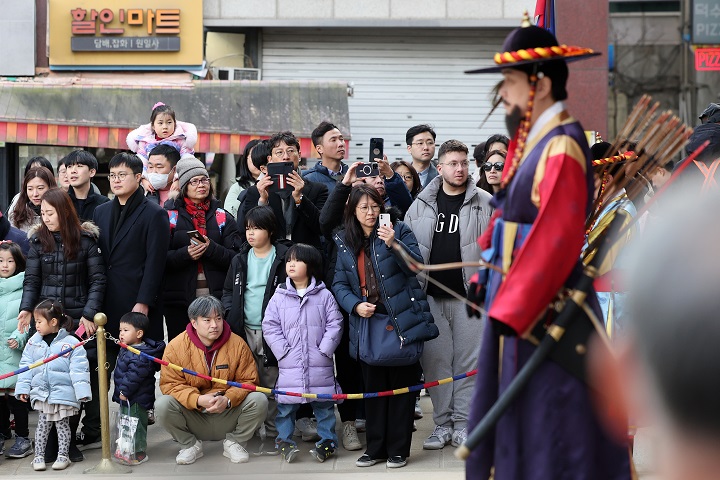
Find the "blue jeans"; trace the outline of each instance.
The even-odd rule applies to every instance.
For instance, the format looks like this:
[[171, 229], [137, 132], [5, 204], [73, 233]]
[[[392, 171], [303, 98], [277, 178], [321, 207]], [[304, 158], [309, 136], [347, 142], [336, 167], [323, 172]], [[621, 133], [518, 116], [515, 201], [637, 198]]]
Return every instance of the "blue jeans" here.
[[[335, 417], [334, 402], [328, 401], [314, 401], [310, 403], [317, 422], [317, 430], [318, 434], [321, 438], [317, 445], [326, 440], [332, 440], [337, 447], [338, 442], [338, 438], [335, 432]], [[295, 427], [296, 413], [302, 404], [286, 404], [278, 403], [277, 408], [277, 416], [275, 422], [278, 433], [276, 443], [284, 442], [295, 443], [292, 438]]]

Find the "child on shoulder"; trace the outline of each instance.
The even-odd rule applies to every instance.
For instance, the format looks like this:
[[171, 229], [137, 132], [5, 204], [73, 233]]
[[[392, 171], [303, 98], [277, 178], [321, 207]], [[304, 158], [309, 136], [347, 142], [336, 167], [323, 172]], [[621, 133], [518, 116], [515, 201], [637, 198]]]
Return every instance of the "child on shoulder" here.
[[[52, 470], [62, 470], [71, 464], [68, 456], [71, 438], [70, 417], [79, 413], [81, 403], [91, 400], [90, 375], [86, 352], [83, 346], [79, 346], [69, 352], [45, 364], [25, 371], [18, 376], [15, 392], [15, 397], [23, 402], [30, 401], [31, 407], [39, 413], [35, 437], [35, 456], [32, 463], [33, 469], [37, 471], [45, 470], [45, 450], [52, 424], [55, 424], [58, 436], [58, 456], [52, 466]], [[21, 358], [20, 367], [28, 366], [69, 349], [77, 343], [77, 338], [68, 333], [68, 329], [72, 329], [72, 319], [64, 314], [61, 305], [50, 300], [45, 300], [36, 306], [33, 313], [36, 332], [28, 341]]]
[[[119, 442], [115, 452], [115, 458], [124, 464], [135, 465], [147, 462], [147, 440], [148, 410], [153, 409], [155, 397], [155, 372], [160, 371], [160, 365], [142, 356], [123, 348], [118, 355], [113, 377], [115, 387], [112, 400], [120, 405], [120, 413], [138, 419], [134, 438], [133, 456], [126, 455]], [[165, 347], [164, 341], [157, 341], [144, 337], [150, 326], [149, 318], [141, 313], [131, 312], [124, 315], [120, 318], [119, 338], [121, 342], [138, 350], [156, 358], [162, 358]]]
[[151, 193], [155, 191], [152, 185], [145, 177], [150, 153], [155, 146], [165, 144], [173, 147], [180, 153], [181, 158], [194, 157], [194, 148], [198, 137], [196, 125], [176, 120], [174, 110], [160, 101], [153, 106], [149, 124], [145, 124], [130, 132], [126, 139], [127, 147], [143, 161], [143, 174], [142, 185], [145, 190]]
[[[26, 261], [19, 244], [9, 241], [0, 241], [0, 374], [8, 373], [18, 369], [24, 347], [27, 341], [28, 333], [20, 333], [17, 327], [17, 320], [22, 294], [25, 265]], [[4, 451], [4, 441], [12, 438], [10, 426], [10, 414], [14, 415], [15, 427], [15, 442], [5, 454], [6, 458], [23, 458], [33, 453], [32, 444], [29, 438], [28, 411], [25, 405], [14, 397], [14, 390], [17, 379], [16, 375], [0, 381], [0, 456]]]
[[[341, 339], [343, 318], [334, 297], [321, 280], [323, 261], [321, 254], [315, 247], [304, 244], [297, 244], [289, 248], [286, 257], [287, 284], [279, 286], [268, 304], [262, 324], [263, 335], [279, 363], [279, 376], [276, 388], [287, 391], [327, 394], [341, 393], [334, 375], [333, 354]], [[296, 413], [302, 403], [310, 402], [317, 421], [317, 431], [321, 438], [310, 452], [317, 461], [322, 462], [334, 454], [338, 441], [335, 431], [335, 418], [334, 401], [277, 395], [278, 411], [276, 419], [278, 434], [276, 441], [277, 448], [287, 462], [291, 462], [299, 451], [292, 439]]]

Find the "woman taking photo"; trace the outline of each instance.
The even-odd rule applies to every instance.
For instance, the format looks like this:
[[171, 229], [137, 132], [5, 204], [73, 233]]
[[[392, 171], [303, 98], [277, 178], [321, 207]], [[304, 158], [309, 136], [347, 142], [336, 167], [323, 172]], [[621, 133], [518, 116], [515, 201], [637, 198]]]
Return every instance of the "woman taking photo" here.
[[[414, 273], [392, 247], [395, 242], [417, 261], [422, 261], [416, 238], [407, 225], [399, 221], [392, 225], [378, 225], [379, 216], [384, 212], [383, 201], [376, 189], [368, 185], [360, 185], [352, 188], [344, 216], [344, 229], [333, 236], [338, 250], [333, 288], [337, 301], [350, 317], [350, 356], [359, 361], [366, 391], [373, 392], [402, 388], [417, 383], [422, 342], [438, 337], [439, 332], [433, 321], [427, 300]], [[355, 463], [360, 467], [369, 467], [386, 458], [388, 468], [405, 467], [409, 455], [413, 428], [415, 395], [399, 395], [365, 400], [367, 450]], [[378, 325], [384, 338], [390, 340], [390, 349], [380, 348], [372, 341], [376, 339]], [[399, 357], [413, 352], [412, 356]]]
[[477, 184], [478, 187], [493, 195], [494, 195], [499, 191], [506, 157], [506, 152], [501, 150], [493, 150], [488, 152], [485, 160], [480, 169], [480, 178]]
[[396, 161], [391, 164], [391, 168], [401, 176], [413, 199], [416, 198], [421, 189], [421, 182], [418, 173], [412, 165], [404, 161]]
[[31, 229], [28, 233], [30, 240], [22, 297], [18, 319], [18, 328], [22, 333], [28, 330], [33, 309], [41, 300], [48, 299], [61, 303], [67, 315], [72, 317], [75, 329], [81, 324], [88, 326], [92, 324], [94, 315], [101, 310], [105, 289], [106, 279], [104, 262], [96, 242], [99, 233], [97, 227], [89, 221], [81, 224], [68, 194], [57, 187], [47, 191], [43, 196], [41, 206], [42, 222]]
[[205, 167], [201, 161], [194, 158], [183, 158], [177, 164], [180, 192], [169, 212], [171, 235], [170, 247], [167, 254], [165, 271], [166, 281], [163, 298], [168, 338], [171, 339], [183, 332], [188, 324], [187, 308], [194, 299], [202, 295], [211, 295], [222, 299], [224, 281], [232, 259], [238, 252], [241, 245], [239, 231], [234, 218], [219, 206], [219, 201], [214, 198], [212, 185]]
[[24, 177], [21, 190], [15, 203], [11, 204], [8, 210], [7, 215], [11, 225], [23, 231], [27, 232], [35, 225], [40, 224], [40, 210], [41, 200], [44, 194], [50, 189], [56, 187], [56, 181], [52, 171], [45, 167], [38, 167], [29, 169]]

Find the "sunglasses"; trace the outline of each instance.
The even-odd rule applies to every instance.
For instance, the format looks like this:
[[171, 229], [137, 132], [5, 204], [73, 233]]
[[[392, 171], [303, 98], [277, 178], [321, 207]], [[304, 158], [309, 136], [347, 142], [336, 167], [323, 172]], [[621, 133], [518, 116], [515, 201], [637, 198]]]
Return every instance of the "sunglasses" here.
[[489, 171], [493, 168], [498, 171], [503, 171], [504, 166], [504, 162], [496, 162], [498, 163], [490, 164], [492, 163], [487, 163], [483, 164], [481, 168], [485, 171]]

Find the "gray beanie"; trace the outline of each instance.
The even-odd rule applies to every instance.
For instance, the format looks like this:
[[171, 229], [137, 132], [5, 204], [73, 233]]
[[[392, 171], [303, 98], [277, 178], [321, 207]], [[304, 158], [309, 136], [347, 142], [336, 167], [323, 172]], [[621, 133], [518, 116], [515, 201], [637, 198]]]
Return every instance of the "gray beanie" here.
[[176, 167], [180, 186], [180, 189], [183, 190], [187, 184], [193, 177], [201, 175], [208, 176], [207, 170], [201, 161], [194, 157], [186, 157], [179, 160]]

